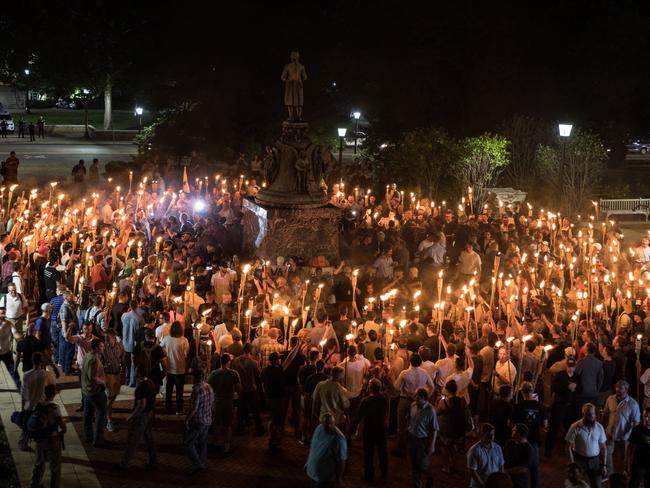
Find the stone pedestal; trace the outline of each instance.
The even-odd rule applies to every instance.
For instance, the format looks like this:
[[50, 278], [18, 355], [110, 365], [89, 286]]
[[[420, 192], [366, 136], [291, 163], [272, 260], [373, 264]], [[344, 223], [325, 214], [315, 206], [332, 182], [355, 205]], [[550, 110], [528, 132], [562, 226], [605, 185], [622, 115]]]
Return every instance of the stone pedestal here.
[[330, 263], [339, 263], [339, 224], [342, 210], [334, 206], [307, 207], [303, 206], [289, 207], [269, 207], [260, 205], [252, 199], [245, 199], [243, 207], [243, 254], [247, 257], [258, 256], [265, 260], [282, 256], [286, 258], [292, 256], [300, 256], [306, 264], [312, 257], [322, 255], [326, 257]]

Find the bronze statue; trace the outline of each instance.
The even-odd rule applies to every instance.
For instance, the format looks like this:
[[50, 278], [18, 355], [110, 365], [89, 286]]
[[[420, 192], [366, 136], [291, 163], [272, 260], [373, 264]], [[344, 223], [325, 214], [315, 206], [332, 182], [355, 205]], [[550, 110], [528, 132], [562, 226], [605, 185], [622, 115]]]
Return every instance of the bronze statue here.
[[285, 91], [284, 102], [287, 107], [290, 121], [298, 121], [302, 120], [303, 97], [303, 81], [307, 80], [305, 68], [299, 61], [299, 53], [294, 51], [290, 55], [291, 62], [284, 67], [281, 77], [281, 79], [285, 84]]

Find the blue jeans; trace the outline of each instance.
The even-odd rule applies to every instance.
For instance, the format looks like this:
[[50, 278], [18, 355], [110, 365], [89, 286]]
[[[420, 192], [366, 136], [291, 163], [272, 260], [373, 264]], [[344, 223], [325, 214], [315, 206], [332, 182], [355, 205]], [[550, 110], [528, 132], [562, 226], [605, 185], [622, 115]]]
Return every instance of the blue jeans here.
[[194, 468], [203, 469], [207, 468], [207, 444], [209, 429], [210, 425], [201, 425], [191, 429], [185, 430], [183, 442]]
[[50, 335], [52, 339], [53, 359], [54, 364], [61, 364], [59, 360], [59, 354], [60, 346], [59, 346], [61, 339], [61, 329], [60, 325], [55, 322], [50, 322]]
[[126, 376], [125, 380], [128, 386], [132, 387], [136, 387], [136, 371], [135, 358], [134, 353], [130, 352], [126, 352], [125, 354], [126, 368], [125, 372]]
[[[84, 430], [86, 440], [94, 445], [100, 445], [105, 442], [104, 435], [104, 430], [107, 418], [107, 397], [103, 390], [92, 395], [83, 395], [83, 402], [84, 410], [83, 414]], [[94, 417], [94, 433], [93, 430], [93, 415]]]
[[70, 343], [66, 341], [63, 335], [62, 329], [59, 339], [59, 360], [61, 363], [65, 374], [70, 374], [72, 370], [72, 367], [75, 350], [75, 345]]

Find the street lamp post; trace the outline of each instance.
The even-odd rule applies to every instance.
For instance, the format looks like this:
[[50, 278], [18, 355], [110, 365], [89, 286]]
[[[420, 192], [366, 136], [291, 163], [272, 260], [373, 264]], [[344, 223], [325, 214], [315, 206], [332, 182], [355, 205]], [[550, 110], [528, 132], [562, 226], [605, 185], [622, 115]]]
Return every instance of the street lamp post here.
[[339, 144], [339, 170], [342, 166], [342, 162], [343, 144], [344, 140], [347, 130], [346, 128], [338, 128]]
[[357, 154], [358, 136], [358, 128], [359, 120], [361, 116], [361, 112], [357, 111], [354, 111], [352, 115], [355, 120], [355, 124], [354, 145], [354, 154]]
[[135, 108], [135, 114], [138, 116], [139, 120], [139, 128], [138, 132], [140, 133], [142, 129], [142, 122], [143, 108], [138, 106], [138, 107]]
[[88, 114], [88, 95], [90, 94], [90, 90], [86, 88], [82, 89], [84, 103], [85, 119], [85, 125], [84, 138], [89, 139], [90, 137], [89, 131]]
[[25, 70], [24, 68], [24, 72], [26, 79], [26, 84], [25, 105], [25, 113], [30, 115], [31, 111], [29, 105], [29, 80], [30, 70], [26, 68]]
[[565, 190], [564, 188], [566, 165], [566, 143], [571, 134], [573, 124], [561, 123], [558, 125], [559, 135], [562, 141], [562, 147], [561, 160], [559, 180], [559, 190], [563, 196], [565, 194]]

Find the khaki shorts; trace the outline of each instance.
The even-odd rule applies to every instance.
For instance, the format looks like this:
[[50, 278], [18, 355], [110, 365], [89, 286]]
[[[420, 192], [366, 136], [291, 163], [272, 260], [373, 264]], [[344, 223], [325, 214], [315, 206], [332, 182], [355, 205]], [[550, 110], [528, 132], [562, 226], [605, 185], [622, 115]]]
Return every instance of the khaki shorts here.
[[121, 387], [121, 380], [122, 378], [120, 374], [109, 374], [105, 374], [106, 388], [106, 392], [109, 399], [114, 399], [119, 395]]

